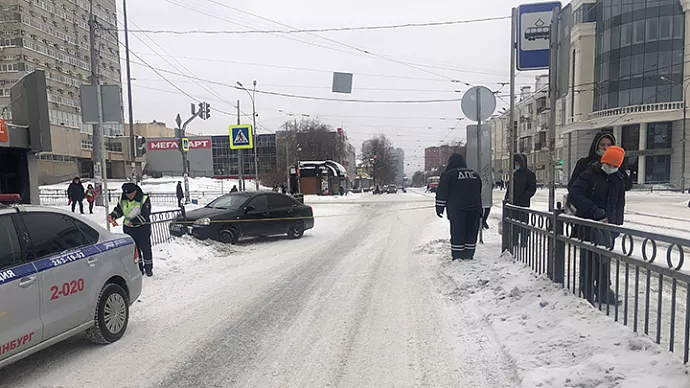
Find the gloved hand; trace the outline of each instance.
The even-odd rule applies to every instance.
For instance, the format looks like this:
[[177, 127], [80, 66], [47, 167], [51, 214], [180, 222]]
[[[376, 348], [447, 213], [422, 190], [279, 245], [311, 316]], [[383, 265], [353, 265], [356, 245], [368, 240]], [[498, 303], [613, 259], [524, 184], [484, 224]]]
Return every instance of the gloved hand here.
[[443, 218], [444, 208], [439, 206], [436, 206], [436, 213], [439, 218]]
[[606, 218], [606, 213], [603, 209], [599, 208], [597, 208], [594, 212], [593, 216], [594, 220], [600, 221]]

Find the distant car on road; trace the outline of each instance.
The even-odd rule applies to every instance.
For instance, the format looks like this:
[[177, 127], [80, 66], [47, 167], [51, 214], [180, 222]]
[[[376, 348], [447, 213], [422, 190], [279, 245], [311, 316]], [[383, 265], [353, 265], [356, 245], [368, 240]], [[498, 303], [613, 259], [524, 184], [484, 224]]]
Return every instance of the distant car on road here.
[[238, 192], [224, 195], [216, 199], [203, 208], [187, 212], [186, 216], [179, 216], [170, 225], [170, 233], [175, 236], [181, 236], [187, 233], [199, 239], [212, 239], [225, 243], [236, 243], [241, 237], [250, 236], [264, 236], [285, 234], [292, 239], [301, 238], [306, 230], [313, 228], [314, 224], [313, 210], [310, 206], [302, 204], [293, 197], [279, 193], [258, 191], [260, 192]]
[[386, 192], [390, 194], [393, 193], [393, 194], [397, 193], [398, 189], [396, 185], [388, 185], [386, 189]]
[[82, 332], [86, 332], [89, 339], [97, 343], [111, 343], [121, 339], [128, 325], [129, 308], [139, 297], [142, 287], [142, 276], [138, 266], [134, 242], [129, 236], [113, 234], [95, 223], [62, 210], [39, 206], [23, 206], [7, 205], [6, 194], [0, 197], [0, 221], [0, 368]]

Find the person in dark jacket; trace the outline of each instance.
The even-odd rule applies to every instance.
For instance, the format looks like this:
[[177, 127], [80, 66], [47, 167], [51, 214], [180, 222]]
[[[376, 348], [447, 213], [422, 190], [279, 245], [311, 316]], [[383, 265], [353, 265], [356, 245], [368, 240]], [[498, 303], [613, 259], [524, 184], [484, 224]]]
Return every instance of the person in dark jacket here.
[[84, 214], [83, 201], [85, 197], [85, 190], [81, 182], [79, 177], [75, 177], [68, 187], [68, 197], [71, 202], [71, 211], [75, 213], [75, 207], [78, 202], [80, 211], [81, 214]]
[[[505, 200], [510, 201], [510, 185], [514, 183], [514, 200], [511, 204], [518, 206], [529, 208], [531, 205], [531, 199], [535, 194], [537, 189], [536, 178], [535, 174], [528, 168], [527, 159], [525, 155], [517, 153], [514, 156], [514, 171], [513, 178], [514, 182], [509, 182], [508, 189], [506, 193]], [[518, 245], [518, 238], [521, 246], [526, 247], [528, 242], [529, 232], [525, 229], [515, 227], [513, 233], [513, 245]], [[517, 212], [513, 217], [524, 222], [528, 221], [529, 215], [524, 212]]]
[[182, 201], [184, 197], [184, 192], [182, 186], [182, 182], [178, 181], [177, 187], [176, 190], [176, 194], [178, 201], [178, 207], [182, 207]]
[[153, 276], [153, 263], [151, 243], [150, 239], [151, 235], [150, 215], [151, 211], [151, 206], [150, 199], [145, 195], [140, 187], [133, 183], [125, 183], [122, 187], [123, 193], [117, 205], [108, 218], [109, 222], [115, 225], [115, 220], [124, 216], [124, 222], [123, 229], [124, 233], [132, 237], [140, 254], [139, 257], [144, 259], [139, 261], [139, 265], [141, 272], [149, 277]]
[[[616, 140], [613, 133], [603, 131], [595, 134], [589, 150], [588, 156], [578, 160], [572, 173], [568, 185], [568, 190], [572, 186], [580, 174], [588, 168], [592, 164], [599, 161], [609, 146], [616, 146]], [[626, 163], [625, 158], [619, 171], [624, 178], [625, 190], [628, 191], [632, 189], [633, 184], [632, 179], [625, 170]]]
[[482, 183], [480, 176], [474, 171], [468, 168], [464, 157], [459, 154], [453, 154], [449, 159], [445, 172], [441, 175], [439, 184], [437, 188], [435, 205], [437, 216], [442, 217], [445, 209], [450, 223], [452, 260], [460, 259], [465, 260], [473, 259], [481, 220], [483, 212], [481, 199]]
[[[592, 164], [580, 174], [569, 188], [569, 199], [576, 208], [576, 216], [583, 218], [621, 226], [624, 221], [625, 193], [626, 189], [625, 176], [618, 170], [623, 163], [625, 155], [625, 150], [615, 146], [609, 146], [599, 161]], [[581, 250], [580, 259], [580, 288], [583, 296], [593, 303], [595, 299], [614, 304], [618, 303], [616, 295], [610, 288], [610, 260], [586, 250]], [[584, 240], [609, 248], [613, 246], [616, 235], [607, 231], [594, 228], [581, 228], [578, 234]]]
[[233, 185], [233, 186], [230, 192], [232, 193], [237, 192], [238, 192], [238, 189], [236, 185]]

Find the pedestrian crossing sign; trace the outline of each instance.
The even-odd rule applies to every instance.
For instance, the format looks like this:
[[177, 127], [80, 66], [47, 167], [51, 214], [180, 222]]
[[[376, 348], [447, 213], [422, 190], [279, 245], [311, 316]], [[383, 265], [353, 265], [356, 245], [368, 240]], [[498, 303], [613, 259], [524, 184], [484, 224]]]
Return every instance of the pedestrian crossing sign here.
[[229, 131], [230, 149], [253, 149], [253, 130], [252, 125], [238, 125], [229, 127]]

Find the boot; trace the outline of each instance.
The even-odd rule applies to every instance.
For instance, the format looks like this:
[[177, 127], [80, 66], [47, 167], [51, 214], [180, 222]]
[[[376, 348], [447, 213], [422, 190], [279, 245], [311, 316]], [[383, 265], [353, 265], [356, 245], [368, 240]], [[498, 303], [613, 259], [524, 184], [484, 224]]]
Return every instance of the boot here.
[[486, 230], [490, 229], [489, 228], [489, 226], [487, 222], [485, 221], [482, 222], [482, 227]]
[[145, 269], [143, 264], [141, 263], [140, 262], [139, 267], [140, 271], [142, 275], [142, 277], [145, 273]]
[[147, 277], [151, 277], [153, 276], [152, 265], [146, 265], [145, 268], [145, 273]]

